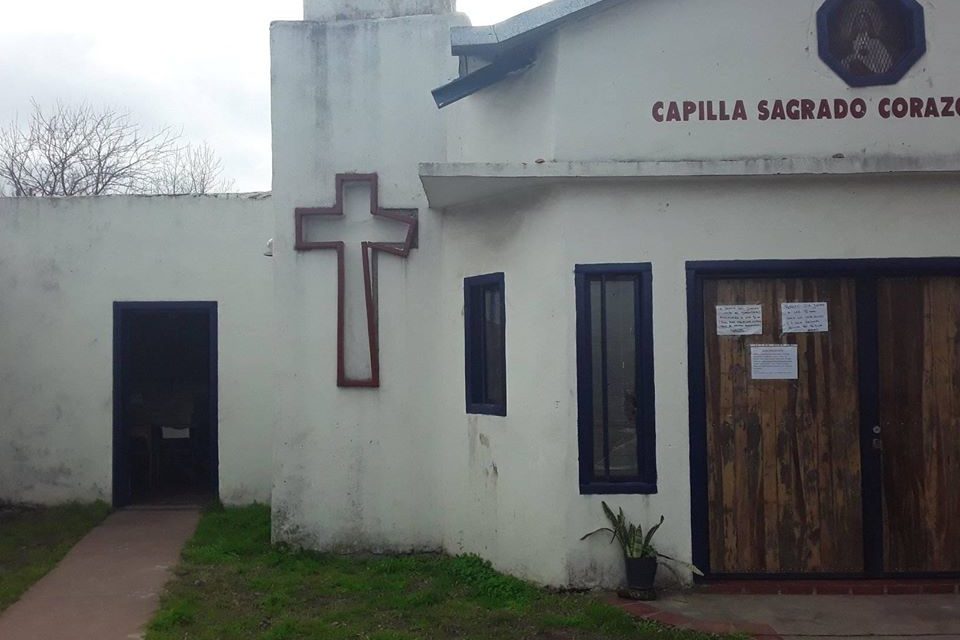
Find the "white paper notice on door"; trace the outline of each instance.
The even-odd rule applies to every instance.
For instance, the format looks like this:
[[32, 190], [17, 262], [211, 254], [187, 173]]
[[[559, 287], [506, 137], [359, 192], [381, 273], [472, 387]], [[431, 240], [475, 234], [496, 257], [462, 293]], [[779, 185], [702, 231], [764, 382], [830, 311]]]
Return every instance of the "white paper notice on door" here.
[[751, 362], [752, 380], [797, 380], [799, 376], [798, 367], [798, 350], [797, 345], [751, 345]]
[[717, 323], [717, 335], [722, 336], [736, 336], [759, 335], [763, 333], [762, 305], [718, 305], [716, 309]]
[[818, 302], [816, 303], [782, 303], [781, 307], [782, 313], [782, 334], [829, 332], [828, 302]]

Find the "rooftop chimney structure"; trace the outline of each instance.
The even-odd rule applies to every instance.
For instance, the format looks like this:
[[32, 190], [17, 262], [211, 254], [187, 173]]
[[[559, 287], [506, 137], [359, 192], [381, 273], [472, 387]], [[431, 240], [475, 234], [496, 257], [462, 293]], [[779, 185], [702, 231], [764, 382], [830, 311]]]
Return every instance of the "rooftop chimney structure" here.
[[456, 0], [304, 0], [304, 17], [307, 21], [330, 22], [336, 21], [382, 19], [421, 15], [438, 15], [454, 13]]

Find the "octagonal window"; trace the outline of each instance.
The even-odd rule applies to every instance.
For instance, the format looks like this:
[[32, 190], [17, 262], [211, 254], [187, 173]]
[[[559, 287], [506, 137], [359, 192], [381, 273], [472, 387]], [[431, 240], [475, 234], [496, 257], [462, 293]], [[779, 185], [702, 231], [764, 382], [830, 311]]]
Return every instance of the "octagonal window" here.
[[818, 33], [820, 58], [851, 86], [858, 87], [896, 84], [926, 52], [926, 41], [923, 7], [915, 0], [827, 0], [818, 11]]

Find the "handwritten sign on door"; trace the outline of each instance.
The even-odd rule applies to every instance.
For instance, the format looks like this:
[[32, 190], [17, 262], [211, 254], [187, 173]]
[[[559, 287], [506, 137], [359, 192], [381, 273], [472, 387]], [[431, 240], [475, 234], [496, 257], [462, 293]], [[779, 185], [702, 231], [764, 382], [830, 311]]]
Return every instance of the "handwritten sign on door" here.
[[759, 335], [763, 333], [762, 305], [720, 305], [716, 307], [717, 323], [717, 335], [722, 336], [736, 336]]
[[782, 314], [782, 334], [829, 332], [829, 324], [828, 304], [823, 302], [815, 303], [782, 303], [781, 308]]

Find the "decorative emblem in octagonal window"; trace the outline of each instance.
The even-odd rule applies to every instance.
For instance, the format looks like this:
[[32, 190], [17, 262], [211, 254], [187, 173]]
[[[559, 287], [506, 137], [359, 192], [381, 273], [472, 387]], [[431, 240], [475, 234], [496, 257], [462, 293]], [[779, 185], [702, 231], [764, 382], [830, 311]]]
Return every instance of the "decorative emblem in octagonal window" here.
[[916, 0], [826, 0], [818, 12], [819, 53], [822, 60], [852, 87], [860, 87], [897, 84], [926, 52], [924, 9]]

